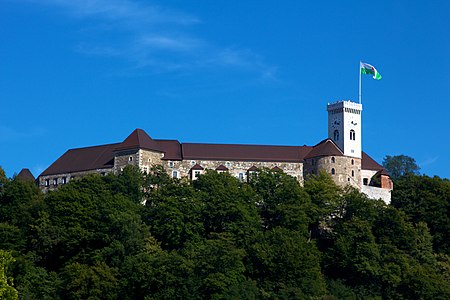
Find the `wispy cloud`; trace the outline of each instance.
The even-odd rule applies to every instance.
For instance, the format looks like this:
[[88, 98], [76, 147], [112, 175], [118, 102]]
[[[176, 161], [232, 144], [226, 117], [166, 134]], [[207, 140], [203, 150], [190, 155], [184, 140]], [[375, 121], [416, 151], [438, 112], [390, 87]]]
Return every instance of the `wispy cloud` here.
[[30, 129], [30, 130], [26, 132], [2, 125], [0, 125], [0, 142], [7, 142], [15, 140], [32, 138], [41, 136], [45, 133], [43, 129], [42, 128], [38, 128]]
[[[79, 22], [90, 21], [84, 30], [88, 30], [91, 36], [94, 35], [94, 39], [88, 40], [80, 40], [75, 50], [85, 55], [111, 57], [124, 59], [132, 63], [134, 68], [146, 68], [150, 67], [159, 71], [170, 71], [176, 69], [203, 67], [231, 67], [241, 70], [249, 70], [259, 74], [260, 78], [269, 79], [275, 78], [276, 68], [265, 63], [260, 56], [249, 50], [215, 44], [214, 41], [207, 40], [192, 33], [195, 26], [207, 26], [198, 18], [192, 15], [146, 2], [141, 2], [129, 0], [22, 0], [32, 2], [38, 5], [45, 5], [57, 8]], [[110, 38], [112, 33], [114, 38]]]
[[433, 156], [435, 157], [430, 157], [419, 163], [420, 166], [423, 167], [430, 165], [431, 165], [437, 162], [439, 158], [439, 156]]

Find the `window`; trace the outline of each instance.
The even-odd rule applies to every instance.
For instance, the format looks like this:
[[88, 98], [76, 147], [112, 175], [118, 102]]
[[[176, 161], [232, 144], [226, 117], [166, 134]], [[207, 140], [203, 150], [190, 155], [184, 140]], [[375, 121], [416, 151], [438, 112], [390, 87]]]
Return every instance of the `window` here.
[[172, 178], [178, 178], [178, 171], [174, 170], [173, 172], [172, 170]]
[[352, 158], [351, 163], [353, 166], [354, 164], [354, 160]]
[[339, 139], [339, 131], [337, 130], [335, 130], [333, 135], [334, 139], [334, 141], [338, 141]]
[[196, 163], [196, 161], [192, 160], [191, 162], [191, 166], [194, 166]]
[[228, 167], [228, 169], [231, 165], [231, 164], [228, 160], [226, 163], [226, 167]]
[[363, 185], [368, 185], [368, 178], [363, 178]]
[[56, 186], [58, 185], [58, 179], [56, 178], [54, 179], [53, 180], [53, 185]]
[[335, 157], [332, 157], [331, 160], [332, 163], [335, 163]]
[[352, 128], [352, 130], [350, 130], [350, 140], [355, 140], [355, 132]]
[[195, 170], [194, 173], [194, 178], [196, 178], [202, 173], [198, 170]]
[[65, 177], [63, 177], [61, 181], [62, 181], [62, 184], [66, 184], [67, 182], [67, 178]]
[[333, 167], [331, 170], [331, 174], [334, 175], [335, 175], [335, 169]]
[[169, 168], [173, 168], [174, 167], [174, 163], [171, 161], [169, 161], [168, 166], [169, 164]]
[[240, 181], [244, 181], [244, 173], [239, 173], [238, 176], [238, 178]]
[[354, 177], [354, 170], [352, 170], [351, 175], [352, 173], [352, 177]]
[[133, 157], [131, 156], [129, 156], [129, 162], [132, 162], [133, 161]]
[[44, 184], [46, 188], [47, 187], [49, 186], [49, 179], [46, 179]]

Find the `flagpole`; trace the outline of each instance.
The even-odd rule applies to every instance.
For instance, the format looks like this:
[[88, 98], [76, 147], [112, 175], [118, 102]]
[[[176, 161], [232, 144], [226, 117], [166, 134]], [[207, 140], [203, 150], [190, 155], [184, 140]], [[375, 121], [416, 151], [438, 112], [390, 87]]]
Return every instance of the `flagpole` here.
[[361, 97], [362, 99], [361, 92], [361, 62], [360, 60], [359, 75], [359, 104], [361, 104]]

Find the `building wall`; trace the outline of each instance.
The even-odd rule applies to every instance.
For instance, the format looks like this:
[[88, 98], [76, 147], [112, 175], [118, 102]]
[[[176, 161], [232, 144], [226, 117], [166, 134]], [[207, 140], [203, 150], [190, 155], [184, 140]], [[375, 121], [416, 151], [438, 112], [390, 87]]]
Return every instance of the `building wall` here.
[[181, 161], [164, 161], [163, 166], [171, 176], [175, 170], [179, 177], [191, 177], [190, 170], [196, 164], [198, 164], [204, 168], [214, 170], [221, 165], [223, 165], [229, 169], [228, 172], [232, 175], [243, 180], [247, 180], [247, 171], [253, 166], [260, 168], [272, 168], [276, 166], [283, 170], [285, 173], [294, 177], [303, 185], [303, 163], [272, 162], [242, 161], [224, 161], [202, 160], [185, 160]]
[[393, 190], [381, 188], [378, 187], [368, 186], [363, 185], [365, 186], [362, 186], [361, 192], [365, 194], [371, 199], [382, 199], [386, 204], [390, 204], [391, 200], [391, 191]]
[[321, 170], [322, 170], [331, 175], [335, 182], [337, 184], [341, 186], [351, 185], [359, 189], [361, 186], [361, 159], [357, 158], [348, 157], [340, 156], [323, 156], [325, 157], [311, 158], [305, 160], [305, 174], [317, 174]]
[[[334, 141], [346, 156], [361, 158], [362, 144], [362, 132], [361, 119], [362, 105], [351, 101], [341, 101], [333, 103], [327, 105], [328, 117], [328, 137]], [[334, 134], [335, 130], [339, 132], [339, 137], [337, 140]], [[349, 134], [353, 130], [354, 135]]]
[[[47, 191], [53, 190], [77, 178], [80, 178], [90, 174], [95, 174], [106, 175], [114, 170], [110, 168], [105, 168], [107, 169], [103, 169], [89, 170], [80, 172], [64, 173], [52, 175], [44, 176], [39, 176], [38, 181], [39, 188], [44, 192], [49, 192]], [[54, 184], [54, 180], [56, 180], [57, 184]], [[48, 185], [45, 183], [48, 179]]]

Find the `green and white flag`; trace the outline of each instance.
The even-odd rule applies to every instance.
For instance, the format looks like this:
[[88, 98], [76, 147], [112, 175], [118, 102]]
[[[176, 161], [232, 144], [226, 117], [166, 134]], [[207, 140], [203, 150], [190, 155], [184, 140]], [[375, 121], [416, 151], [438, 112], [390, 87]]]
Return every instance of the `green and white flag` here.
[[362, 74], [369, 74], [373, 75], [373, 78], [377, 80], [380, 80], [382, 77], [378, 71], [371, 65], [366, 63], [360, 62], [361, 75]]

